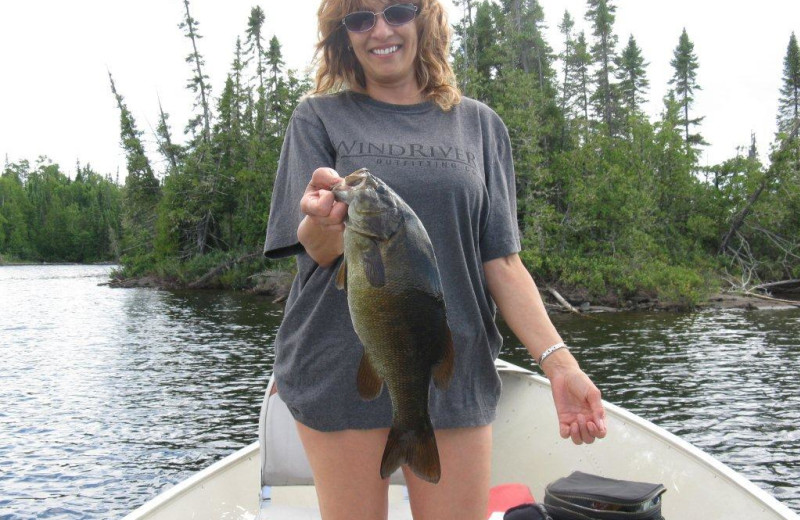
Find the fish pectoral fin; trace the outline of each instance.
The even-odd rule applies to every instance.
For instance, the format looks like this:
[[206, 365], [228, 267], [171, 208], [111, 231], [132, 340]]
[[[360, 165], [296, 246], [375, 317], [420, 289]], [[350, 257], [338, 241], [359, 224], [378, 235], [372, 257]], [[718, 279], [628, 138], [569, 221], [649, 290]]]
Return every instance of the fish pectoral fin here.
[[337, 289], [342, 290], [346, 290], [347, 272], [347, 268], [346, 257], [343, 257], [335, 279], [335, 285]]
[[441, 466], [433, 428], [429, 420], [424, 424], [420, 424], [420, 428], [412, 429], [402, 429], [393, 426], [390, 430], [382, 459], [380, 471], [381, 479], [389, 478], [404, 462], [421, 479], [434, 484], [438, 483], [441, 477]]
[[436, 389], [443, 390], [448, 387], [454, 372], [454, 361], [455, 355], [452, 334], [448, 325], [445, 340], [443, 347], [443, 353], [442, 360], [433, 368], [433, 378]]
[[383, 380], [377, 372], [370, 361], [366, 353], [363, 354], [358, 371], [357, 382], [358, 392], [363, 399], [370, 400], [377, 398], [380, 394], [383, 386]]
[[370, 245], [364, 253], [363, 257], [366, 277], [370, 284], [374, 287], [383, 287], [385, 284], [385, 270], [379, 246], [377, 242], [371, 240]]

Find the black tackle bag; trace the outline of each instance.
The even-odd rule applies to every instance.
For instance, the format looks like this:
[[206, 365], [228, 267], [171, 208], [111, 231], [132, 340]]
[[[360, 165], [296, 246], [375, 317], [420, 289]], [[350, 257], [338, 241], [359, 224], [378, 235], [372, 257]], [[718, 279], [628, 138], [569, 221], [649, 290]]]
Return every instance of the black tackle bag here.
[[503, 517], [504, 520], [553, 520], [553, 519], [542, 504], [529, 503], [517, 506], [507, 510]]
[[661, 496], [667, 489], [661, 484], [616, 480], [576, 471], [567, 477], [562, 478], [551, 483], [546, 487], [544, 503], [548, 513], [554, 520], [617, 520], [621, 519], [638, 520], [664, 520], [661, 511]]

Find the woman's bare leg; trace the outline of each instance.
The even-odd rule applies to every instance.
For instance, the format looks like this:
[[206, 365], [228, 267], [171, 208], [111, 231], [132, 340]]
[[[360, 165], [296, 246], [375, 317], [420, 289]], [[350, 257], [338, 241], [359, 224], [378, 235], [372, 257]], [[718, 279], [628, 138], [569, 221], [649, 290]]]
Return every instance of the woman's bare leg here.
[[363, 430], [348, 430], [336, 432], [320, 432], [296, 422], [298, 431], [313, 472], [321, 512], [323, 520], [386, 520], [388, 515], [388, 492], [389, 480], [380, 479], [380, 466], [384, 448], [388, 434], [388, 429]]
[[488, 425], [483, 427], [436, 430], [435, 432], [442, 469], [442, 476], [438, 484], [431, 484], [416, 477], [407, 466], [403, 466], [409, 493], [414, 520], [484, 520], [488, 507], [488, 495], [490, 483], [492, 438], [492, 426]]

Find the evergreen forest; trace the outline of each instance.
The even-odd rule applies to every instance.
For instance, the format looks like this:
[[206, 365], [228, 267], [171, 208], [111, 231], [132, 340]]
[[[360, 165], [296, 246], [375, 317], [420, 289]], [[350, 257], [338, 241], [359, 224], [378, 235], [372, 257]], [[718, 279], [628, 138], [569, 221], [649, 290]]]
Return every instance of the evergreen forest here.
[[[694, 105], [702, 57], [696, 55], [690, 33], [676, 34], [673, 55], [644, 57], [633, 35], [621, 43], [615, 31], [616, 6], [612, 0], [587, 0], [583, 15], [590, 32], [578, 32], [573, 12], [547, 19], [560, 30], [562, 53], [556, 55], [545, 37], [545, 12], [536, 0], [457, 0], [463, 18], [454, 21], [452, 59], [462, 93], [487, 103], [504, 119], [512, 139], [517, 179], [518, 217], [523, 239], [523, 260], [540, 285], [552, 287], [576, 301], [592, 300], [617, 305], [636, 299], [660, 300], [691, 307], [718, 290], [748, 291], [762, 283], [800, 278], [800, 54], [796, 34], [788, 35], [783, 64], [776, 135], [770, 137], [768, 160], [763, 164], [755, 140], [718, 165], [700, 166], [700, 153], [709, 144], [702, 134], [703, 115]], [[150, 277], [183, 286], [247, 288], [256, 285], [260, 273], [275, 270], [292, 271], [292, 261], [268, 262], [261, 255], [273, 180], [286, 126], [295, 106], [312, 85], [310, 79], [286, 68], [279, 39], [262, 33], [267, 13], [254, 6], [233, 48], [229, 71], [219, 92], [213, 90], [202, 52], [201, 24], [192, 17], [189, 0], [183, 0], [185, 15], [180, 27], [187, 40], [187, 87], [194, 101], [192, 118], [175, 130], [164, 107], [156, 106], [158, 158], [148, 156], [139, 125], [124, 101], [124, 89], [109, 73], [109, 90], [119, 109], [121, 145], [127, 158], [127, 175], [122, 183], [79, 164], [73, 178], [48, 161], [6, 163], [0, 179], [0, 261], [120, 262], [119, 279]], [[669, 61], [673, 73], [661, 113], [655, 118], [642, 111], [649, 95], [648, 60]]]

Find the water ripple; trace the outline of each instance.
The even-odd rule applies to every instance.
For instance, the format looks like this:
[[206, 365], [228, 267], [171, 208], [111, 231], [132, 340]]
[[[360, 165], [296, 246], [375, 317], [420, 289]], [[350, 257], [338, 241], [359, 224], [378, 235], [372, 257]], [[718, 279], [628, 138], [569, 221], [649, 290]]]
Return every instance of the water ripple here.
[[96, 286], [107, 279], [109, 267], [51, 266], [47, 267], [0, 268], [0, 351], [3, 357], [0, 379], [1, 426], [0, 431], [0, 518], [6, 520], [37, 518], [64, 519], [117, 518], [198, 470], [256, 439], [259, 406], [272, 364], [271, 346], [276, 322], [274, 306], [255, 296], [206, 293], [171, 293], [149, 290], [117, 290]]
[[[274, 360], [271, 345], [282, 311], [263, 299], [243, 294], [110, 289], [96, 285], [106, 280], [110, 267], [60, 266], [0, 267], [0, 435], [0, 520], [118, 518], [198, 470], [255, 440], [260, 402]], [[603, 316], [593, 320], [559, 316], [556, 323], [574, 352], [608, 399], [656, 423], [719, 458], [800, 512], [800, 378], [796, 377], [800, 332], [800, 311], [753, 312], [731, 311], [688, 314], [624, 314]], [[528, 355], [509, 334], [503, 358], [531, 367]]]

